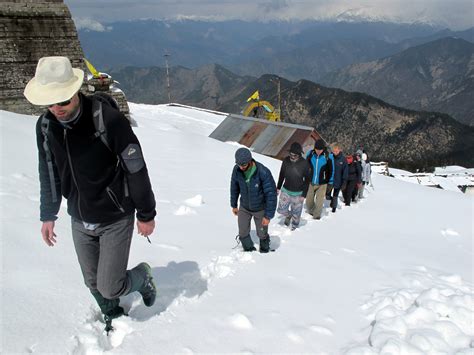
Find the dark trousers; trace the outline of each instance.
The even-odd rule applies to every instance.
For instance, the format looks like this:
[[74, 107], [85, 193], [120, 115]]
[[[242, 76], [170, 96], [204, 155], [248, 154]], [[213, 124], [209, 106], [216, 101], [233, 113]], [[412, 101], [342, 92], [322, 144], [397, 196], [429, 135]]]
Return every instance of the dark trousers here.
[[331, 194], [333, 190], [333, 185], [331, 184], [327, 184], [326, 195], [326, 200], [331, 200]]
[[134, 218], [133, 214], [113, 223], [99, 225], [95, 230], [89, 230], [85, 228], [82, 222], [72, 217], [72, 232], [75, 248], [86, 286], [92, 291], [99, 291], [102, 296], [108, 299], [115, 299], [130, 292], [131, 281], [127, 275], [127, 267], [134, 224]]
[[346, 189], [343, 193], [344, 200], [345, 204], [349, 206], [351, 202], [352, 198], [356, 185], [356, 180], [350, 180], [347, 182], [347, 186]]
[[338, 197], [341, 190], [341, 188], [334, 188], [330, 206], [334, 212], [337, 208], [338, 202]]

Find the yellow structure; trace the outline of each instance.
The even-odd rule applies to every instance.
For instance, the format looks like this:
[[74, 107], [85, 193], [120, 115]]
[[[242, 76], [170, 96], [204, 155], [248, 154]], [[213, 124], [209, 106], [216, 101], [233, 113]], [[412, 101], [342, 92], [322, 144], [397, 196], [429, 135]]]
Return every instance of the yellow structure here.
[[248, 117], [263, 118], [272, 121], [280, 121], [280, 115], [278, 111], [275, 111], [274, 107], [266, 100], [260, 100], [256, 101], [252, 101], [246, 106], [242, 112], [243, 115]]

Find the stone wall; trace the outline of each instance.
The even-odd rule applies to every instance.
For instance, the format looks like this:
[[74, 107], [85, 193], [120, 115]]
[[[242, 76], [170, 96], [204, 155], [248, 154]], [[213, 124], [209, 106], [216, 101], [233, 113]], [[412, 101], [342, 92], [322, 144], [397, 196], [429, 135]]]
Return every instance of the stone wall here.
[[[0, 5], [0, 109], [25, 114], [40, 114], [44, 109], [32, 105], [23, 97], [23, 90], [28, 81], [34, 76], [37, 63], [40, 58], [46, 56], [67, 56], [71, 61], [73, 67], [81, 68], [87, 73], [86, 67], [83, 60], [84, 54], [79, 41], [76, 29], [69, 10], [62, 0], [1, 0]], [[128, 106], [124, 97], [117, 97], [122, 109], [128, 114]], [[87, 85], [83, 86], [83, 91], [87, 93]]]

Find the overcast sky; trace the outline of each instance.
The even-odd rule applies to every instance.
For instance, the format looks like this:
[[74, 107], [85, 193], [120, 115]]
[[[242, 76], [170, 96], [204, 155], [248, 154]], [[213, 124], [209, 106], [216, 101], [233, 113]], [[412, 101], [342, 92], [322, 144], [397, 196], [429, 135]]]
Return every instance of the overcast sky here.
[[474, 26], [474, 0], [361, 0], [357, 1], [343, 0], [206, 0], [80, 0], [63, 0], [69, 7], [75, 20], [88, 18], [101, 22], [109, 22], [121, 20], [144, 18], [155, 18], [159, 19], [184, 17], [189, 18], [234, 19], [252, 20], [259, 19], [263, 20], [280, 19], [317, 19], [333, 17], [346, 12], [350, 12], [367, 16], [400, 20], [406, 22], [421, 21], [425, 22], [430, 21], [455, 30], [461, 30]]

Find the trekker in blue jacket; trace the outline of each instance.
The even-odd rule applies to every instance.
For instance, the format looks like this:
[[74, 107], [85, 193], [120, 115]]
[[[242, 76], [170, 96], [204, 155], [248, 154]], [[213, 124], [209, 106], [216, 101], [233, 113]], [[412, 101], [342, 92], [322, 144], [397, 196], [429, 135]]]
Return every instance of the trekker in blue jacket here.
[[306, 198], [306, 202], [308, 211], [313, 217], [315, 219], [319, 220], [321, 217], [323, 205], [326, 194], [327, 183], [329, 182], [332, 174], [332, 162], [329, 157], [324, 141], [322, 139], [318, 139], [315, 143], [314, 150], [309, 151], [306, 158], [312, 167], [312, 178]]
[[[252, 251], [256, 250], [253, 242], [250, 236], [251, 222], [253, 216], [256, 227], [256, 231], [260, 241], [260, 253], [268, 253], [270, 249], [270, 238], [268, 232], [268, 226], [275, 213], [277, 202], [277, 196], [275, 182], [269, 169], [252, 159], [251, 151], [246, 148], [239, 148], [235, 154], [235, 166], [232, 173], [230, 191], [230, 202], [233, 214], [238, 217], [238, 226], [239, 232], [238, 236], [241, 242], [244, 251]], [[240, 199], [239, 208], [237, 203], [240, 194]]]
[[346, 159], [343, 153], [340, 148], [339, 144], [335, 143], [331, 145], [332, 151], [330, 158], [332, 159], [334, 168], [333, 173], [333, 193], [330, 206], [332, 209], [332, 213], [336, 212], [337, 207], [338, 203], [338, 197], [341, 190], [345, 190], [347, 184], [348, 176], [348, 167]]

